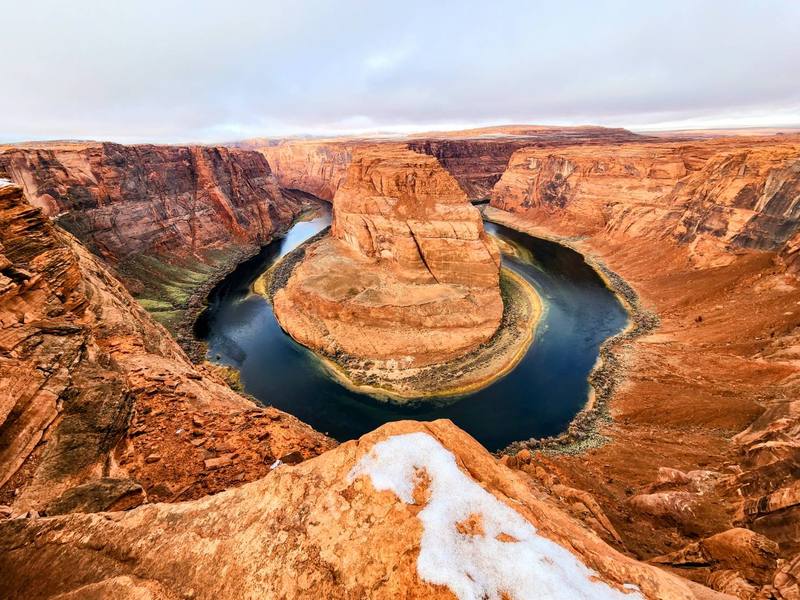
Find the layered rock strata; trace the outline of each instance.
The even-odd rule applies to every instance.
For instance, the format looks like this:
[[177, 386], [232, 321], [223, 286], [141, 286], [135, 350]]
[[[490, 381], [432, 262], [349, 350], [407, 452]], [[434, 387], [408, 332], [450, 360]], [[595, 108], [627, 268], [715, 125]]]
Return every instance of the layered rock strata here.
[[193, 366], [164, 328], [154, 322], [96, 256], [88, 252], [75, 238], [53, 226], [40, 210], [24, 201], [21, 188], [4, 179], [0, 180], [0, 504], [10, 504], [13, 514], [118, 508], [142, 502], [146, 498], [165, 500], [198, 497], [265, 474], [274, 460], [293, 453], [302, 460], [332, 446], [333, 442], [290, 416], [273, 409], [261, 408], [230, 390], [210, 368]]
[[328, 201], [332, 201], [338, 187], [344, 182], [353, 151], [367, 142], [336, 140], [285, 140], [262, 143], [256, 142], [247, 146], [260, 151], [267, 158], [275, 173], [278, 181], [282, 188], [301, 190]]
[[780, 136], [775, 138], [735, 139], [659, 144], [631, 144], [620, 146], [573, 147], [556, 150], [531, 148], [518, 151], [512, 157], [508, 168], [492, 193], [492, 205], [503, 210], [522, 213], [532, 219], [558, 224], [560, 229], [577, 235], [592, 234], [605, 227], [613, 235], [633, 237], [656, 237], [669, 235], [690, 246], [699, 263], [726, 262], [732, 257], [725, 247], [781, 250], [800, 225], [800, 137]]
[[93, 597], [138, 598], [331, 598], [501, 598], [710, 600], [727, 597], [620, 554], [546, 498], [523, 477], [498, 464], [479, 444], [447, 421], [425, 424], [405, 422], [391, 424], [296, 467], [281, 466], [257, 482], [211, 497], [177, 505], [157, 504], [122, 513], [74, 515], [44, 519], [0, 521], [0, 593], [4, 598]]
[[302, 195], [281, 190], [265, 158], [260, 153], [226, 148], [139, 145], [129, 146], [106, 143], [49, 143], [0, 148], [0, 164], [24, 189], [28, 200], [81, 240], [86, 247], [109, 263], [127, 286], [164, 323], [174, 329], [193, 292], [214, 274], [216, 269], [229, 267], [285, 229], [306, 205]]
[[436, 157], [442, 166], [453, 176], [470, 200], [485, 199], [504, 171], [512, 154], [519, 149], [529, 147], [556, 147], [578, 144], [600, 144], [623, 143], [650, 139], [626, 130], [600, 127], [553, 127], [529, 125], [517, 125], [448, 132], [434, 132], [415, 135], [404, 138], [361, 138], [299, 139], [276, 140], [256, 139], [243, 141], [235, 144], [242, 148], [259, 150], [266, 156], [282, 187], [302, 190], [327, 200], [332, 200], [339, 186], [344, 182], [348, 166], [354, 151], [374, 146], [384, 149], [406, 148]]
[[[375, 385], [401, 391], [424, 394], [423, 381], [413, 385], [407, 378], [420, 373], [416, 370], [463, 357], [494, 337], [504, 315], [499, 283], [500, 254], [494, 242], [484, 232], [480, 213], [468, 203], [456, 181], [431, 157], [405, 150], [382, 148], [357, 152], [350, 164], [346, 180], [336, 193], [331, 235], [311, 244], [283, 288], [273, 296], [276, 315], [283, 328], [300, 342], [363, 373]], [[449, 385], [454, 389], [467, 382], [452, 380]], [[357, 367], [351, 359], [364, 362]]]

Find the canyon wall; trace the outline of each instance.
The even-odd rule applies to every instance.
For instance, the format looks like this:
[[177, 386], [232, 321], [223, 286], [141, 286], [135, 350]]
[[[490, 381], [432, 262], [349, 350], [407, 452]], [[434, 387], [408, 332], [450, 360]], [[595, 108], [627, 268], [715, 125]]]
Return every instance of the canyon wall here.
[[264, 475], [273, 461], [292, 452], [302, 459], [332, 446], [333, 442], [290, 416], [273, 409], [262, 409], [229, 389], [210, 367], [193, 365], [163, 327], [155, 323], [97, 257], [87, 251], [74, 237], [54, 227], [42, 212], [25, 201], [20, 187], [0, 178], [0, 505], [10, 504], [13, 514], [65, 512], [129, 507], [145, 501], [197, 497]]
[[[556, 238], [577, 248], [609, 274], [609, 281], [634, 308], [635, 324], [645, 335], [628, 339], [613, 352], [611, 382], [619, 377], [610, 405], [611, 419], [597, 426], [604, 443], [575, 457], [567, 455], [515, 455], [510, 462], [555, 490], [563, 484], [592, 494], [632, 554], [739, 598], [790, 598], [798, 593], [800, 500], [797, 470], [800, 459], [798, 398], [800, 394], [800, 284], [797, 279], [797, 259], [800, 140], [796, 135], [766, 138], [741, 138], [517, 151], [493, 192], [487, 217], [539, 236]], [[618, 284], [621, 276], [636, 292]], [[605, 389], [608, 378], [594, 383]]]
[[592, 234], [605, 227], [612, 234], [632, 237], [669, 235], [691, 246], [699, 260], [724, 261], [731, 259], [724, 247], [751, 248], [774, 251], [781, 249], [800, 226], [800, 138], [780, 136], [775, 138], [713, 140], [700, 142], [627, 144], [622, 146], [571, 147], [556, 150], [527, 148], [514, 154], [505, 173], [492, 192], [492, 206], [551, 224], [572, 235]]
[[304, 207], [303, 194], [282, 192], [263, 154], [229, 148], [66, 143], [0, 148], [0, 167], [24, 188], [27, 198], [83, 242], [85, 246], [111, 264], [123, 281], [165, 324], [174, 325], [192, 292], [218, 268], [233, 264], [288, 226]]
[[649, 139], [626, 130], [600, 127], [554, 127], [521, 125], [448, 132], [434, 132], [402, 138], [349, 138], [273, 140], [255, 139], [236, 143], [238, 147], [259, 150], [266, 156], [283, 188], [302, 190], [327, 200], [332, 200], [339, 186], [344, 182], [347, 167], [355, 150], [371, 147], [386, 148], [390, 153], [393, 149], [404, 148], [436, 157], [440, 163], [456, 180], [470, 200], [487, 198], [492, 187], [504, 171], [512, 154], [517, 150], [527, 147], [557, 147], [574, 144], [598, 144], [621, 143]]
[[571, 145], [617, 144], [646, 139], [627, 130], [599, 127], [559, 127], [507, 126], [438, 134], [429, 134], [408, 142], [408, 147], [415, 151], [435, 156], [446, 169], [455, 177], [471, 200], [488, 198], [493, 187], [504, 172], [513, 153], [521, 148], [538, 147], [557, 147]]
[[340, 184], [344, 181], [347, 169], [354, 149], [368, 144], [368, 142], [332, 140], [285, 140], [254, 146], [267, 158], [275, 173], [282, 188], [301, 190], [328, 201], [332, 200]]

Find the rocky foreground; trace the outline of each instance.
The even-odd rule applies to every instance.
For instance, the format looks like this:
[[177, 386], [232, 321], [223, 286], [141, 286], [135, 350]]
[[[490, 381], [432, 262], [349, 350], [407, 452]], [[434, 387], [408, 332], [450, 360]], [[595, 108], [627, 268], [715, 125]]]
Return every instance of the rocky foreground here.
[[700, 600], [725, 597], [681, 578], [623, 556], [554, 505], [529, 480], [499, 464], [479, 444], [447, 421], [426, 424], [403, 422], [388, 425], [295, 467], [281, 466], [257, 482], [191, 503], [149, 505], [127, 513], [75, 515], [33, 520], [0, 521], [0, 593], [5, 598], [258, 598], [504, 598]]

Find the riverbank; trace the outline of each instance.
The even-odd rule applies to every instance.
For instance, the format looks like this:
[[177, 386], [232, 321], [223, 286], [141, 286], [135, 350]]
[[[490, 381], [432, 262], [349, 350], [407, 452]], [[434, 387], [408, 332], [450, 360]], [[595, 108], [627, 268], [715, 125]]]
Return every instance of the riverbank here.
[[588, 378], [590, 388], [586, 406], [574, 417], [566, 431], [558, 435], [545, 438], [532, 438], [515, 442], [503, 449], [500, 454], [513, 455], [524, 449], [532, 451], [540, 450], [546, 453], [577, 454], [601, 445], [607, 441], [600, 431], [600, 426], [611, 421], [609, 404], [614, 392], [625, 377], [625, 371], [618, 353], [625, 344], [656, 329], [659, 324], [658, 316], [643, 306], [636, 291], [621, 277], [596, 257], [588, 255], [575, 245], [577, 239], [553, 235], [545, 232], [511, 213], [486, 206], [483, 211], [485, 219], [523, 233], [558, 243], [580, 253], [583, 258], [597, 273], [626, 309], [629, 315], [629, 323], [623, 331], [608, 339], [601, 345], [597, 361]]
[[[367, 360], [340, 352], [335, 354], [322, 352], [315, 353], [327, 371], [348, 389], [385, 401], [401, 404], [413, 404], [421, 401], [447, 404], [487, 386], [510, 372], [524, 356], [533, 340], [543, 309], [541, 300], [531, 285], [507, 268], [501, 270], [500, 285], [504, 308], [500, 325], [492, 337], [473, 351], [446, 362], [422, 367], [400, 369], [393, 365], [383, 366], [372, 360]], [[285, 286], [295, 268], [305, 257], [306, 251], [327, 235], [324, 230], [285, 256], [253, 284], [253, 291], [264, 296], [271, 302], [277, 292]]]
[[220, 256], [215, 266], [204, 272], [202, 277], [187, 292], [185, 298], [180, 301], [170, 305], [169, 310], [175, 316], [166, 322], [158, 317], [162, 310], [153, 310], [159, 308], [151, 298], [136, 298], [148, 311], [155, 319], [162, 323], [173, 336], [192, 362], [199, 363], [205, 359], [207, 347], [205, 342], [196, 338], [194, 334], [194, 324], [207, 306], [208, 298], [214, 289], [218, 285], [241, 264], [257, 255], [263, 248], [286, 234], [296, 223], [313, 218], [320, 209], [319, 203], [306, 198], [305, 207], [292, 221], [279, 229], [263, 245], [249, 245], [232, 249]]

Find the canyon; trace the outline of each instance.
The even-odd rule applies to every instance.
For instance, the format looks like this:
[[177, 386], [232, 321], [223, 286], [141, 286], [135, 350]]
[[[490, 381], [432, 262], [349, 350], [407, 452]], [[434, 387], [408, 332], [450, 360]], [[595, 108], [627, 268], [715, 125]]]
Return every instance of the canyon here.
[[[232, 149], [74, 144], [0, 149], [0, 165], [18, 184], [0, 182], [0, 504], [10, 505], [0, 523], [0, 589], [6, 597], [29, 597], [238, 597], [249, 594], [295, 597], [502, 596], [523, 580], [562, 597], [800, 598], [800, 376], [800, 241], [800, 135], [736, 137], [640, 136], [619, 129], [514, 127], [392, 139], [247, 141]], [[274, 299], [277, 312], [298, 310], [343, 329], [326, 340], [310, 322], [292, 333], [311, 346], [363, 344], [347, 321], [358, 311], [381, 323], [406, 322], [410, 315], [352, 305], [352, 297], [389, 290], [385, 272], [414, 286], [465, 287], [477, 300], [468, 314], [452, 297], [436, 318], [471, 319], [478, 342], [497, 324], [498, 255], [467, 199], [490, 198], [484, 218], [573, 247], [605, 276], [639, 320], [601, 352], [608, 379], [593, 379], [593, 400], [562, 437], [520, 441], [495, 458], [449, 422], [391, 424], [341, 446], [285, 413], [256, 405], [225, 385], [220, 367], [192, 360], [143, 307], [158, 294], [148, 291], [167, 269], [133, 269], [145, 259], [202, 273], [204, 282], [272, 238], [310, 206], [314, 196], [333, 202], [333, 232], [304, 248]], [[492, 550], [463, 565], [463, 578], [448, 563], [430, 567], [427, 535], [454, 529], [453, 545], [485, 541]], [[556, 549], [541, 559], [564, 570], [553, 590], [547, 572], [521, 566], [527, 544]], [[470, 502], [455, 506], [441, 501], [441, 481], [456, 482]], [[454, 342], [436, 345], [437, 355], [408, 352], [423, 364], [464, 351]], [[382, 334], [368, 338], [386, 345], [384, 359], [408, 343]], [[443, 239], [435, 214], [446, 208], [449, 232]], [[408, 435], [425, 452], [422, 458], [403, 444]], [[176, 313], [186, 310], [186, 298], [169, 304]], [[501, 582], [480, 578], [487, 565]], [[496, 510], [515, 530], [497, 526]], [[457, 243], [458, 262], [445, 250]]]
[[146, 501], [199, 497], [263, 475], [277, 458], [291, 454], [306, 458], [331, 447], [335, 443], [292, 417], [273, 409], [263, 409], [230, 390], [212, 365], [193, 365], [164, 328], [153, 321], [100, 260], [23, 199], [22, 188], [0, 178], [0, 436], [0, 504], [13, 504], [14, 515], [131, 507]]

